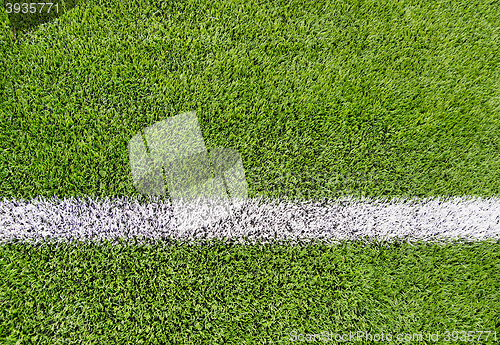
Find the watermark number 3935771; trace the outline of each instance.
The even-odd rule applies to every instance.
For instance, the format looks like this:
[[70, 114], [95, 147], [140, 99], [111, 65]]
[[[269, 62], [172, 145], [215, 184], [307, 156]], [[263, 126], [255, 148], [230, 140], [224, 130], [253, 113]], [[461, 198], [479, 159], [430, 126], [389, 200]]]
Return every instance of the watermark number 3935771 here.
[[46, 13], [50, 13], [51, 10], [57, 13], [59, 12], [58, 3], [13, 3], [7, 2], [9, 3], [5, 3], [6, 12], [10, 14], [11, 13], [21, 13], [28, 14], [28, 13], [32, 14], [37, 13], [41, 13], [47, 11]]

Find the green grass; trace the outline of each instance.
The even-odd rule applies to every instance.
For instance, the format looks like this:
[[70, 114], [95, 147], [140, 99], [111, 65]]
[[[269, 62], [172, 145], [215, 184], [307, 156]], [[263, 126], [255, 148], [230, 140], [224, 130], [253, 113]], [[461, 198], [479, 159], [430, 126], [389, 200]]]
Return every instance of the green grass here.
[[[0, 197], [29, 199], [38, 196], [138, 196], [133, 186], [126, 143], [140, 130], [160, 120], [187, 111], [196, 110], [207, 147], [232, 147], [241, 153], [251, 196], [333, 198], [345, 195], [380, 197], [463, 195], [487, 197], [500, 195], [500, 7], [498, 1], [276, 1], [272, 2], [183, 0], [153, 3], [118, 1], [82, 3], [58, 19], [14, 36], [4, 13], [0, 13]], [[392, 245], [388, 247], [353, 243], [335, 246], [286, 247], [232, 246], [125, 246], [33, 247], [23, 244], [0, 245], [0, 341], [31, 343], [149, 343], [149, 338], [164, 343], [271, 343], [290, 330], [306, 332], [364, 330], [393, 332], [468, 330], [500, 331], [499, 243], [460, 244], [447, 246], [419, 245]]]
[[28, 245], [7, 245], [0, 247], [2, 277], [0, 281], [2, 321], [0, 332], [3, 337], [10, 333], [10, 339], [29, 339], [35, 343], [86, 343], [175, 343], [212, 344], [232, 343], [245, 344], [289, 342], [291, 331], [303, 334], [327, 331], [343, 334], [362, 330], [373, 333], [431, 333], [449, 331], [498, 331], [500, 324], [500, 279], [500, 243], [479, 243], [464, 245], [393, 244], [389, 246], [375, 243], [343, 243], [336, 246], [329, 246], [319, 243], [307, 247], [279, 245], [234, 246], [220, 241], [206, 246], [164, 242], [160, 244], [143, 246], [117, 245], [42, 246], [35, 250]]
[[256, 4], [239, 1], [177, 1], [162, 8], [132, 3], [81, 4], [62, 17], [20, 37], [15, 44], [8, 30], [3, 29], [0, 105], [0, 196], [22, 198], [58, 195], [135, 195], [128, 160], [127, 141], [142, 129], [162, 119], [196, 109], [207, 146], [231, 147], [241, 152], [251, 194], [285, 194], [300, 197], [336, 197], [346, 194], [371, 196], [500, 195], [499, 125], [500, 89], [499, 6], [485, 1], [420, 1], [286, 2]]

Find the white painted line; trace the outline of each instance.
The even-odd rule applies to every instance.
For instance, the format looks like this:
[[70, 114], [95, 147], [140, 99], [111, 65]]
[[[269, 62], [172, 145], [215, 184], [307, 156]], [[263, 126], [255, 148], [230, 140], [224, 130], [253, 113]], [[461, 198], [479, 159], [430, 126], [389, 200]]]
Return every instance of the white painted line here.
[[39, 197], [30, 201], [15, 201], [4, 198], [0, 205], [0, 242], [15, 240], [38, 242], [45, 239], [60, 241], [113, 240], [121, 238], [152, 239], [164, 238], [194, 240], [199, 239], [227, 238], [240, 241], [245, 237], [252, 242], [259, 240], [265, 243], [270, 240], [308, 241], [312, 239], [322, 239], [328, 241], [365, 238], [392, 240], [397, 239], [408, 241], [438, 241], [456, 239], [474, 241], [500, 238], [500, 198], [464, 198], [404, 199], [378, 200], [345, 198], [327, 202], [299, 202], [257, 199], [246, 199], [237, 207], [231, 207], [229, 214], [209, 221], [200, 218], [200, 212], [189, 213], [196, 222], [192, 227], [177, 227], [173, 208], [179, 206], [150, 197], [146, 203], [140, 203], [133, 198], [101, 199], [87, 198], [44, 199]]

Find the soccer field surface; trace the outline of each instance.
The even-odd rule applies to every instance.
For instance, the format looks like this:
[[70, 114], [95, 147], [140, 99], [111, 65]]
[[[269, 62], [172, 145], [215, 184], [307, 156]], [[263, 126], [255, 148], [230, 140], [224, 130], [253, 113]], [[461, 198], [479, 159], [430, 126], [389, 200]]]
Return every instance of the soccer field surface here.
[[[262, 344], [334, 341], [350, 343], [468, 343], [495, 344], [500, 336], [500, 6], [496, 1], [262, 1], [178, 1], [173, 2], [111, 1], [78, 4], [54, 20], [14, 33], [8, 14], [0, 13], [0, 338], [2, 344], [102, 344], [123, 343]], [[134, 187], [128, 144], [134, 136], [155, 123], [189, 111], [195, 111], [206, 148], [231, 148], [241, 155], [249, 197], [226, 217], [184, 231], [175, 226], [169, 195], [148, 199]]]

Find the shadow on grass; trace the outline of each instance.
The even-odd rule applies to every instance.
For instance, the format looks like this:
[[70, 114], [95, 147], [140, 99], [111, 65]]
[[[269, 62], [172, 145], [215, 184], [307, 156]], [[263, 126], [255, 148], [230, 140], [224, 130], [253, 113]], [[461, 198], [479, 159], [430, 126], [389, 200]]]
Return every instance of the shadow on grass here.
[[21, 34], [27, 32], [37, 29], [39, 25], [49, 22], [51, 22], [76, 6], [80, 0], [48, 0], [52, 2], [37, 2], [33, 0], [5, 0], [5, 8], [14, 36], [14, 40], [17, 41], [17, 37]]

